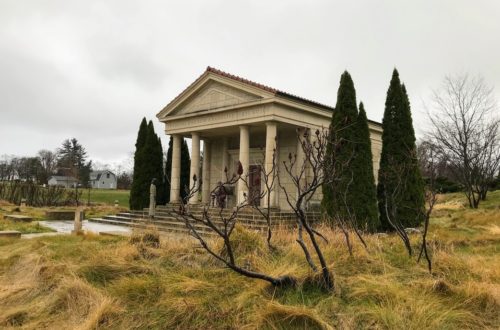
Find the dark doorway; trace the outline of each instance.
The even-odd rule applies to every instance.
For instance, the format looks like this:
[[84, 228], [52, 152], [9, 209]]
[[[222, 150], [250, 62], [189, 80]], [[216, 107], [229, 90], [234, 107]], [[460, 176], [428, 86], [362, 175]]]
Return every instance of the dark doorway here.
[[260, 202], [261, 182], [261, 166], [259, 165], [250, 165], [249, 168], [249, 201], [253, 202], [254, 205], [259, 206], [260, 206]]

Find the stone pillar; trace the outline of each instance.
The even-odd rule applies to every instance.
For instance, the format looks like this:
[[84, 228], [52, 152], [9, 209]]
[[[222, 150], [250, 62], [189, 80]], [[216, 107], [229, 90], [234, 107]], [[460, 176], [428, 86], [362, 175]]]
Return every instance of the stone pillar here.
[[[197, 179], [195, 189], [199, 187], [200, 181], [200, 142], [200, 137], [198, 132], [191, 133], [192, 137], [192, 154], [191, 158], [190, 177], [190, 185], [189, 189], [192, 189], [194, 184], [193, 178], [195, 174]], [[189, 203], [194, 204], [198, 203], [198, 193], [196, 193], [190, 198]]]
[[181, 149], [182, 137], [179, 135], [172, 135], [173, 140], [172, 153], [172, 163], [170, 183], [171, 184], [170, 191], [170, 203], [180, 203], [180, 185], [181, 163]]
[[209, 141], [204, 140], [204, 147], [202, 171], [203, 175], [202, 174], [203, 179], [202, 190], [202, 204], [209, 205], [211, 201], [210, 194], [212, 189], [210, 185], [211, 155], [211, 145]]
[[[299, 128], [296, 134], [300, 134], [300, 138], [301, 139], [297, 138], [296, 155], [297, 156], [296, 161], [295, 175], [298, 177], [303, 170], [302, 176], [299, 182], [302, 191], [308, 175], [308, 168], [304, 151], [301, 142], [305, 140], [309, 140], [309, 132], [307, 128]], [[307, 137], [303, 136], [307, 133]], [[299, 193], [297, 190], [297, 197]], [[302, 205], [303, 207], [306, 205]]]
[[[241, 163], [243, 168], [243, 172], [242, 176], [246, 179], [249, 172], [249, 126], [240, 126], [240, 139], [239, 160]], [[248, 190], [245, 184], [241, 180], [238, 184], [238, 191], [237, 198], [238, 204], [242, 203], [245, 199], [243, 195], [246, 194], [248, 198]]]
[[[273, 153], [275, 157], [274, 164], [275, 162], [275, 171], [277, 171], [279, 163], [278, 157], [277, 144], [277, 122], [266, 122], [266, 135], [265, 158], [265, 172], [267, 175], [271, 174], [269, 178], [272, 181], [272, 174], [271, 173], [273, 165]], [[277, 177], [274, 181], [273, 188], [270, 193], [269, 205], [267, 205], [267, 196], [264, 196], [263, 205], [266, 207], [272, 208], [277, 207], [276, 192], [276, 188], [278, 184]], [[263, 182], [263, 189], [267, 189], [265, 187], [264, 178], [260, 181]]]
[[228, 177], [227, 179], [225, 170], [226, 169], [226, 167], [229, 172], [229, 164], [228, 145], [228, 140], [227, 138], [223, 138], [222, 145], [222, 161], [221, 178], [221, 182], [225, 183], [229, 177], [230, 180], [232, 174], [228, 172], [227, 175]]
[[82, 225], [82, 223], [85, 217], [84, 214], [83, 208], [79, 207], [77, 207], [75, 211], [74, 226], [74, 230], [73, 228], [72, 234], [79, 235], [83, 234]]

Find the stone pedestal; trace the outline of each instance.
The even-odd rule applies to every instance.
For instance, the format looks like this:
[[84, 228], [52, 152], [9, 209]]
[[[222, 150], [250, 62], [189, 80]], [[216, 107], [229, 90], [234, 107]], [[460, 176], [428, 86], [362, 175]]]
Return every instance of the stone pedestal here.
[[74, 225], [74, 229], [72, 232], [72, 234], [79, 235], [83, 234], [82, 225], [82, 223], [84, 219], [84, 213], [83, 209], [79, 208], [77, 208], [75, 212]]

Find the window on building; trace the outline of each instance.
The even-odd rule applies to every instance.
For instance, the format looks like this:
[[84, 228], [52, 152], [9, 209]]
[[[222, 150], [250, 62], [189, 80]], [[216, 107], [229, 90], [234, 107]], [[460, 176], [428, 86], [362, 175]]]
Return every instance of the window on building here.
[[108, 172], [106, 176], [107, 178], [108, 180], [110, 178], [110, 174]]

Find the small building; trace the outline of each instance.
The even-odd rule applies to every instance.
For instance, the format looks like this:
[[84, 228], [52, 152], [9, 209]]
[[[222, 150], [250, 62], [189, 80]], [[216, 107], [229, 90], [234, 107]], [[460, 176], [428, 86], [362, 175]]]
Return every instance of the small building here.
[[76, 178], [69, 176], [51, 176], [48, 181], [48, 185], [51, 186], [59, 186], [67, 188], [71, 188], [76, 187], [74, 186], [78, 184], [78, 180]]
[[[190, 178], [203, 176], [202, 204], [210, 204], [210, 188], [216, 187], [218, 181], [225, 181], [226, 169], [231, 173], [236, 173], [239, 162], [243, 168], [243, 175], [249, 175], [249, 187], [240, 183], [233, 188], [235, 197], [227, 203], [229, 208], [244, 200], [244, 196], [263, 190], [259, 169], [261, 164], [271, 164], [266, 158], [272, 158], [275, 151], [281, 184], [290, 188], [292, 184], [291, 178], [281, 174], [286, 172], [281, 160], [286, 160], [290, 154], [302, 154], [301, 144], [297, 139], [297, 130], [305, 132], [329, 127], [334, 108], [306, 99], [209, 67], [204, 73], [158, 113], [157, 117], [165, 126], [166, 134], [172, 135], [173, 141], [170, 198], [172, 204], [180, 202], [180, 159], [181, 141], [185, 138], [192, 138], [192, 157]], [[382, 125], [369, 119], [373, 167], [375, 179], [377, 179], [381, 149]], [[271, 191], [270, 204], [261, 206], [285, 210], [290, 209], [285, 196], [278, 187]], [[320, 188], [308, 203], [318, 205], [323, 195]], [[203, 140], [203, 163], [200, 167], [200, 140]], [[189, 203], [198, 203], [197, 195]], [[191, 178], [190, 188], [194, 184]], [[268, 202], [264, 199], [263, 204]]]
[[116, 175], [112, 172], [108, 170], [103, 170], [101, 171], [94, 171], [90, 173], [90, 177], [91, 187], [95, 189], [117, 189], [117, 179]]

